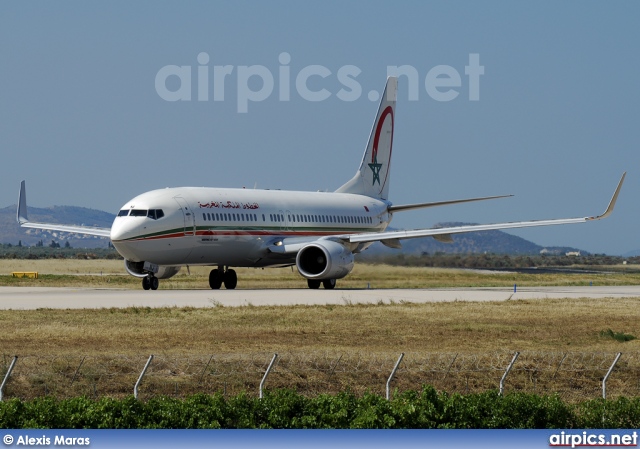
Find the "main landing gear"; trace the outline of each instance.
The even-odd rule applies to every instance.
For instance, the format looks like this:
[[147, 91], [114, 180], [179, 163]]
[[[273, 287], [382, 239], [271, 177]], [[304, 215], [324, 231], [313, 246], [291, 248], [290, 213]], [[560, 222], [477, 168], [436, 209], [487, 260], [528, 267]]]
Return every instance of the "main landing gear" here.
[[324, 288], [330, 290], [330, 289], [334, 289], [336, 285], [336, 279], [330, 279], [319, 281], [321, 280], [316, 280], [308, 279], [307, 284], [308, 282], [308, 287], [311, 289], [319, 289], [320, 285], [322, 284]]
[[235, 289], [237, 285], [237, 275], [234, 269], [228, 269], [224, 270], [224, 267], [220, 266], [216, 269], [211, 270], [209, 277], [209, 284], [212, 289], [220, 289], [223, 283], [226, 289]]
[[159, 282], [158, 278], [151, 274], [141, 279], [143, 280], [142, 281], [142, 285], [144, 290], [157, 290], [159, 286]]

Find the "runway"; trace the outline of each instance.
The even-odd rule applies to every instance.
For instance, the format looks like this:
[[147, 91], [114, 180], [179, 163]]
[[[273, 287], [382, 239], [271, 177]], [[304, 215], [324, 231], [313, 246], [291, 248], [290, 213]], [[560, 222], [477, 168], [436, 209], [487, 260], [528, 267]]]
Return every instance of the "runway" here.
[[390, 303], [423, 303], [465, 301], [472, 302], [564, 298], [607, 298], [640, 297], [640, 286], [608, 286], [602, 287], [591, 286], [587, 287], [518, 287], [515, 293], [513, 288], [419, 289], [355, 289], [315, 290], [301, 289], [235, 290], [159, 290], [155, 291], [111, 289], [30, 287], [0, 287], [0, 309], [32, 310], [45, 308], [58, 309], [84, 309], [142, 307], [188, 307], [205, 308], [250, 306], [331, 305]]

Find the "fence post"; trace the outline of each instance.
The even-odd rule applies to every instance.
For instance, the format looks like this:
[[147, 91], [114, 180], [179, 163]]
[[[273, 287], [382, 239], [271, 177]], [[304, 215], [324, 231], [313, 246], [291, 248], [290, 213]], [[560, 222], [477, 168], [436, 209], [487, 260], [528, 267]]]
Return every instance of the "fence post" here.
[[340, 362], [343, 355], [344, 354], [341, 354], [337, 361], [331, 370], [331, 373], [330, 371], [329, 376], [332, 376], [334, 374], [335, 370]]
[[200, 384], [202, 381], [206, 372], [206, 371], [214, 356], [215, 355], [211, 355], [211, 356], [208, 362], [203, 370], [198, 383]]
[[616, 357], [608, 371], [606, 375], [604, 376], [602, 386], [602, 391], [603, 399], [606, 399], [606, 383], [609, 377], [622, 354], [623, 353], [619, 352]]
[[402, 352], [396, 363], [393, 369], [391, 374], [388, 379], [386, 385], [386, 399], [390, 401], [390, 384], [395, 375], [396, 372], [404, 356], [404, 352], [403, 354]]
[[520, 352], [516, 351], [513, 358], [512, 358], [511, 362], [500, 380], [499, 393], [501, 397], [503, 395], [504, 387], [504, 382], [511, 369], [518, 357], [520, 353]]
[[554, 380], [557, 374], [557, 373], [562, 365], [568, 354], [569, 353], [564, 353], [564, 354], [561, 360], [552, 377]]
[[11, 374], [16, 362], [18, 358], [18, 356], [14, 356], [14, 357], [10, 365], [2, 383], [0, 386], [0, 401], [1, 403], [3, 399], [4, 389], [6, 384]]
[[79, 372], [79, 371], [83, 364], [86, 358], [86, 356], [84, 356], [81, 361], [78, 367], [75, 372], [70, 384], [71, 385], [73, 384]]
[[134, 398], [137, 399], [138, 397], [138, 388], [150, 364], [153, 359], [154, 355], [151, 355], [148, 360], [143, 369], [134, 387]]
[[453, 359], [448, 368], [448, 369], [443, 378], [443, 380], [445, 380], [457, 358], [458, 354], [459, 353], [456, 353]]
[[259, 398], [262, 399], [263, 397], [263, 387], [266, 380], [278, 356], [277, 353], [275, 353], [259, 385]]

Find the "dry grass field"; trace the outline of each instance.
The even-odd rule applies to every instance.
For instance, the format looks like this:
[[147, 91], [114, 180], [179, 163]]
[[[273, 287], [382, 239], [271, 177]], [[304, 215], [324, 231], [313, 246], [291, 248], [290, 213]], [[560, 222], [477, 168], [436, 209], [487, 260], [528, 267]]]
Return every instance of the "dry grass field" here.
[[[523, 351], [523, 385], [539, 385], [535, 372], [544, 371], [548, 377], [560, 370], [568, 353], [575, 359], [570, 364], [575, 373], [591, 372], [589, 380], [572, 380], [579, 385], [589, 385], [589, 392], [598, 394], [599, 382], [616, 352], [628, 354], [625, 366], [631, 371], [624, 387], [636, 392], [640, 390], [640, 340], [621, 342], [602, 334], [606, 330], [640, 337], [640, 298], [616, 299], [516, 300], [507, 302], [355, 305], [258, 307], [162, 308], [79, 310], [0, 311], [0, 369], [6, 369], [12, 355], [20, 354], [23, 374], [16, 373], [12, 394], [29, 396], [54, 392], [65, 396], [74, 383], [82, 395], [92, 388], [95, 394], [123, 394], [122, 383], [131, 386], [149, 354], [157, 355], [152, 372], [163, 373], [163, 381], [148, 382], [149, 392], [182, 394], [195, 391], [196, 378], [206, 391], [222, 389], [226, 392], [255, 388], [273, 352], [283, 355], [274, 384], [312, 390], [380, 387], [401, 351], [408, 357], [402, 366], [432, 383], [446, 379], [460, 363], [490, 364], [479, 379], [469, 374], [453, 379], [453, 389], [494, 388], [514, 351]], [[353, 273], [338, 286], [413, 287], [530, 285], [597, 285], [638, 284], [638, 274], [524, 274], [357, 265]], [[95, 278], [105, 287], [129, 278], [118, 274], [119, 261], [38, 261], [23, 265], [10, 261], [1, 261], [0, 270], [3, 285], [94, 285]], [[289, 269], [272, 270], [239, 270], [241, 286], [250, 288], [303, 288], [305, 282]], [[206, 269], [198, 268], [160, 284], [164, 288], [206, 288]], [[10, 278], [9, 272], [35, 269], [41, 273], [53, 273], [36, 281]], [[346, 367], [341, 380], [328, 387], [327, 373], [341, 373], [334, 365]], [[595, 367], [585, 366], [584, 357], [598, 360]], [[232, 389], [233, 379], [243, 373], [254, 380], [239, 379]], [[125, 378], [116, 381], [110, 370], [115, 370]], [[544, 359], [539, 366], [527, 357]], [[82, 276], [61, 276], [64, 271]], [[430, 364], [440, 366], [434, 375]], [[86, 357], [98, 364], [92, 368]], [[139, 288], [136, 278], [131, 288]]]
[[622, 343], [599, 334], [608, 329], [640, 337], [640, 298], [596, 300], [590, 299], [524, 300], [490, 303], [456, 302], [452, 303], [302, 306], [179, 308], [140, 308], [85, 310], [63, 310], [43, 309], [32, 311], [0, 311], [0, 347], [4, 354], [46, 354], [69, 355], [147, 354], [188, 355], [207, 353], [249, 353], [253, 352], [338, 351], [379, 353], [421, 352], [482, 352], [502, 350], [571, 351], [640, 351], [640, 339]]

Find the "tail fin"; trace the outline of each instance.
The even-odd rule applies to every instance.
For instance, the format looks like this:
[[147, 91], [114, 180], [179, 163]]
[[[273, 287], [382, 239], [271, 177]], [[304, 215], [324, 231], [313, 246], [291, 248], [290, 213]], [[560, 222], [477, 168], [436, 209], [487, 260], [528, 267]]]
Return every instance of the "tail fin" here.
[[382, 96], [363, 159], [358, 171], [352, 179], [339, 188], [335, 192], [360, 194], [384, 200], [388, 199], [390, 167], [393, 138], [397, 89], [397, 77], [388, 77], [385, 90]]

